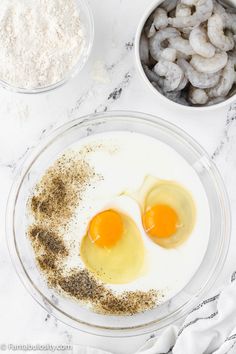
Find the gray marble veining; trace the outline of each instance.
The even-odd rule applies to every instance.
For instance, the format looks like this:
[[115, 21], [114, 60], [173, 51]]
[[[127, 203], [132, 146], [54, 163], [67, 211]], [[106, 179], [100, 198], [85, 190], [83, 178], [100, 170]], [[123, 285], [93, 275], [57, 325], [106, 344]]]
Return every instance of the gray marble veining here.
[[[47, 314], [30, 296], [20, 282], [10, 261], [5, 239], [5, 232], [4, 223], [7, 197], [12, 183], [26, 156], [47, 134], [60, 125], [80, 116], [95, 112], [123, 109], [142, 111], [160, 116], [179, 126], [199, 141], [212, 157], [219, 169], [225, 181], [228, 190], [232, 208], [233, 224], [233, 236], [227, 261], [225, 267], [216, 287], [223, 284], [226, 275], [230, 274], [235, 267], [236, 241], [235, 237], [236, 203], [236, 102], [229, 107], [200, 114], [187, 112], [173, 108], [167, 104], [160, 102], [157, 98], [145, 85], [135, 67], [134, 48], [133, 41], [136, 28], [144, 10], [150, 4], [149, 0], [143, 0], [142, 2], [117, 0], [103, 2], [95, 0], [91, 2], [95, 18], [95, 43], [90, 60], [83, 71], [78, 76], [65, 86], [53, 92], [36, 96], [23, 96], [0, 90], [0, 227], [0, 286], [1, 290], [0, 299], [0, 343], [71, 343], [79, 345], [88, 345], [96, 346], [119, 353], [130, 353], [140, 346], [149, 336], [128, 339], [124, 341], [117, 339], [105, 339], [81, 333], [54, 319], [50, 314], [50, 308]], [[102, 68], [104, 77], [99, 78], [99, 74], [94, 75], [94, 66], [97, 61]]]

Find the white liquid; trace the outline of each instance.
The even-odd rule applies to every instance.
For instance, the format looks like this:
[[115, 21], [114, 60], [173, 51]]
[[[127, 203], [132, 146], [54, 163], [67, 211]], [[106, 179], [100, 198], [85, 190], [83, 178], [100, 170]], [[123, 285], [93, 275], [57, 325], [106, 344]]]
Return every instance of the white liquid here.
[[[178, 293], [191, 279], [201, 263], [207, 248], [210, 229], [210, 213], [206, 194], [198, 176], [191, 166], [177, 153], [171, 148], [163, 143], [145, 135], [127, 132], [111, 132], [94, 135], [83, 139], [69, 148], [78, 152], [86, 145], [92, 145], [102, 144], [102, 147], [91, 153], [85, 154], [85, 158], [96, 171], [103, 176], [103, 180], [95, 183], [91, 187], [86, 193], [76, 212], [75, 216], [71, 222], [69, 230], [64, 236], [70, 248], [70, 255], [65, 266], [68, 269], [75, 266], [84, 266], [79, 256], [79, 248], [81, 239], [85, 235], [88, 224], [92, 217], [102, 210], [113, 207], [131, 216], [138, 226], [143, 239], [148, 261], [147, 269], [143, 276], [131, 283], [122, 285], [111, 285], [110, 288], [118, 292], [133, 290], [140, 290], [145, 291], [151, 289], [163, 290], [165, 294], [165, 301]], [[126, 190], [134, 191], [140, 188], [146, 175], [151, 175], [161, 179], [171, 180], [181, 184], [190, 191], [195, 202], [197, 212], [196, 219], [196, 224], [192, 233], [187, 241], [176, 249], [165, 249], [152, 242], [143, 230], [142, 226], [139, 206], [134, 200], [126, 196], [118, 196]]]

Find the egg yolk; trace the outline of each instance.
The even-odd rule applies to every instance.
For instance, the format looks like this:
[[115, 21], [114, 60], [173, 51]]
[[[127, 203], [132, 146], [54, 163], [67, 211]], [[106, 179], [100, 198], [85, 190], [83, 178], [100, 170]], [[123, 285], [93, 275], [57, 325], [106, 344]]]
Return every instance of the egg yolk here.
[[114, 246], [117, 242], [117, 241], [121, 239], [123, 232], [123, 223], [121, 215], [117, 212], [113, 210], [106, 210], [96, 215], [91, 221], [89, 227], [88, 233], [90, 238], [92, 242], [97, 244], [99, 246], [105, 248], [110, 248]]
[[146, 232], [149, 236], [154, 237], [163, 238], [167, 238], [171, 236], [176, 233], [177, 226], [178, 222], [178, 217], [175, 211], [170, 206], [166, 205], [159, 204], [153, 206], [144, 213], [143, 218], [143, 225]]

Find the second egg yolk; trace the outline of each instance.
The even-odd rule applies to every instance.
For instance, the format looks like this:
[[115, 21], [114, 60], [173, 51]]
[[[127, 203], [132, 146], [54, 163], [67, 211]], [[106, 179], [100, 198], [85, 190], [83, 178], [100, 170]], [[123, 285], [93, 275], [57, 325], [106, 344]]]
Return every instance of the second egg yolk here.
[[143, 225], [146, 232], [149, 236], [154, 237], [163, 238], [167, 238], [175, 234], [177, 227], [178, 221], [178, 217], [176, 213], [170, 206], [166, 205], [159, 204], [153, 206], [144, 213], [143, 218]]
[[123, 223], [122, 216], [117, 212], [113, 210], [106, 210], [96, 215], [91, 221], [89, 227], [88, 233], [91, 241], [95, 243], [99, 246], [105, 248], [110, 248], [114, 246], [118, 240], [122, 237], [123, 231]]

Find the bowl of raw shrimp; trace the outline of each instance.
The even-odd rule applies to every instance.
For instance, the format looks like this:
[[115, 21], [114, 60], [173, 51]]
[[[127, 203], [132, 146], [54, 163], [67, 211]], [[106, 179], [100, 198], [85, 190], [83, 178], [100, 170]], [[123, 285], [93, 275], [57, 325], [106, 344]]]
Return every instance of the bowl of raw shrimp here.
[[229, 104], [236, 99], [236, 8], [225, 7], [220, 0], [156, 0], [144, 14], [137, 30], [135, 44], [136, 63], [143, 79], [152, 91], [162, 100], [180, 107], [199, 109], [211, 109]]

